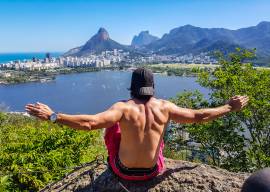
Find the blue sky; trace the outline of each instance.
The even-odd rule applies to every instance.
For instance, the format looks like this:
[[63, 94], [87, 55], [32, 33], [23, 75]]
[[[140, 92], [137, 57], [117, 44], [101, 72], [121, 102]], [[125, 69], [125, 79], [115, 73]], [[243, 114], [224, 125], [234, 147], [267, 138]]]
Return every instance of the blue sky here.
[[99, 27], [105, 27], [109, 32], [111, 38], [123, 44], [130, 44], [133, 36], [144, 30], [149, 30], [151, 34], [161, 37], [164, 33], [168, 33], [172, 29], [187, 24], [203, 27], [222, 27], [232, 29], [256, 25], [261, 21], [270, 21], [270, 0], [157, 0], [72, 0], [0, 0], [0, 52], [27, 52], [50, 51], [66, 51], [71, 48], [78, 46], [86, 42], [90, 37], [96, 33]]

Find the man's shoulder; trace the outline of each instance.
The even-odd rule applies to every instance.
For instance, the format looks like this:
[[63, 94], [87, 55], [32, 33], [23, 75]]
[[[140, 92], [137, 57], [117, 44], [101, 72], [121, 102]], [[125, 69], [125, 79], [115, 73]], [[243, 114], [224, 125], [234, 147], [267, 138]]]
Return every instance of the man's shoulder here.
[[161, 99], [155, 98], [154, 102], [156, 102], [162, 105], [167, 105], [171, 103], [170, 101], [163, 99]]
[[114, 106], [123, 106], [127, 105], [127, 101], [122, 100], [124, 101], [119, 101], [115, 103], [114, 102]]
[[111, 107], [123, 110], [126, 110], [131, 108], [134, 107], [135, 103], [130, 99], [131, 100], [125, 100], [119, 101], [115, 103], [113, 103], [115, 104]]
[[115, 103], [110, 107], [113, 109], [122, 109], [128, 104], [124, 101], [119, 101]]
[[[173, 104], [169, 101], [164, 99], [161, 99], [153, 97], [145, 104], [155, 105], [162, 106], [170, 106], [168, 105]], [[131, 99], [127, 100], [125, 100], [116, 102], [114, 105], [121, 107], [128, 107], [136, 105], [138, 105], [138, 104], [135, 100]]]

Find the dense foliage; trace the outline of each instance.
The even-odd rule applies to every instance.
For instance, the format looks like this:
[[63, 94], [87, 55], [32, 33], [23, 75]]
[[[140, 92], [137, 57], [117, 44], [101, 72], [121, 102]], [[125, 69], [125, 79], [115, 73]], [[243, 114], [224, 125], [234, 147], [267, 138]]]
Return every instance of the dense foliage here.
[[[174, 140], [178, 141], [181, 135], [177, 133], [181, 130], [185, 130], [190, 134], [190, 138], [201, 144], [201, 150], [210, 158], [209, 162], [214, 165], [219, 166], [234, 171], [251, 171], [265, 167], [270, 166], [270, 70], [264, 69], [257, 69], [253, 67], [251, 63], [244, 62], [251, 59], [254, 55], [253, 52], [238, 49], [227, 58], [220, 56], [220, 67], [216, 68], [213, 72], [206, 71], [201, 73], [198, 80], [201, 86], [211, 89], [210, 99], [207, 101], [202, 98], [202, 94], [195, 92], [196, 93], [186, 92], [179, 95], [172, 100], [180, 106], [196, 108], [220, 106], [224, 104], [231, 96], [238, 95], [248, 95], [250, 99], [249, 105], [245, 109], [240, 112], [229, 114], [224, 117], [211, 122], [202, 124], [186, 125], [179, 126], [174, 129], [175, 133]], [[176, 142], [170, 142], [170, 148], [173, 149], [179, 146]]]
[[60, 179], [65, 174], [71, 171], [73, 166], [79, 165], [82, 163], [92, 161], [99, 154], [104, 155], [106, 154], [102, 139], [102, 135], [100, 131], [85, 132], [77, 131], [48, 122], [44, 122], [20, 115], [15, 115], [0, 113], [0, 191], [36, 191], [40, 189], [50, 182]]

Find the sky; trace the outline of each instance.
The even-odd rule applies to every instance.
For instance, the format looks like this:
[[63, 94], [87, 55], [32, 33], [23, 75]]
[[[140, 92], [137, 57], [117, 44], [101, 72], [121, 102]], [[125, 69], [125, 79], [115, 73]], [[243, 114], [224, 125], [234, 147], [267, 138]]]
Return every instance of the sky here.
[[260, 21], [270, 21], [270, 0], [0, 0], [0, 53], [13, 52], [34, 52], [57, 51], [64, 52], [72, 48], [82, 45], [102, 27], [106, 28], [112, 39], [126, 45], [131, 43], [133, 36], [144, 30], [149, 30], [151, 34], [160, 37], [174, 28], [188, 24], [200, 27], [215, 28], [219, 27], [233, 29], [257, 25]]

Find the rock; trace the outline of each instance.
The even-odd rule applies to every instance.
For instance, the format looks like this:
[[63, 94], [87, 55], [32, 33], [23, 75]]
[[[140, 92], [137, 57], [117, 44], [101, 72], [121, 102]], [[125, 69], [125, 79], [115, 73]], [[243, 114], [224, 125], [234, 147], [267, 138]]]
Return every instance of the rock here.
[[144, 31], [140, 32], [138, 36], [136, 35], [133, 37], [131, 45], [132, 46], [136, 48], [142, 47], [151, 43], [158, 40], [159, 38], [150, 34], [149, 31]]
[[[120, 179], [114, 178], [110, 180], [111, 183], [115, 182], [115, 185], [123, 185], [120, 191], [147, 191], [151, 192], [164, 191], [193, 192], [240, 192], [244, 180], [250, 175], [246, 173], [234, 173], [215, 167], [207, 165], [178, 160], [166, 159], [166, 169], [164, 173], [149, 181], [139, 182], [124, 181]], [[91, 191], [91, 181], [95, 178], [103, 173], [106, 169], [106, 164], [100, 162], [99, 164], [86, 166], [73, 171], [61, 180], [45, 187], [42, 191], [46, 192], [49, 191], [67, 191], [65, 192], [74, 191], [80, 192], [87, 191]]]
[[93, 36], [83, 45], [72, 49], [65, 53], [64, 52], [64, 56], [75, 56], [82, 57], [86, 56], [86, 57], [90, 54], [96, 53], [100, 53], [103, 51], [112, 51], [115, 49], [122, 50], [126, 50], [129, 48], [126, 46], [122, 45], [119, 43], [115, 41], [110, 38], [109, 34], [105, 28], [100, 28], [97, 33]]

